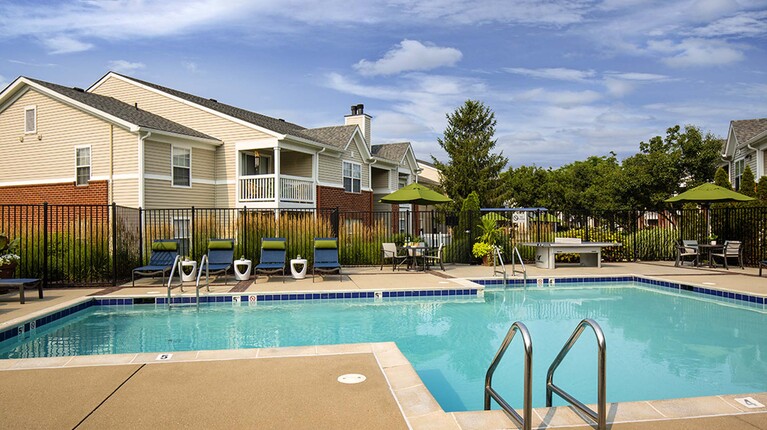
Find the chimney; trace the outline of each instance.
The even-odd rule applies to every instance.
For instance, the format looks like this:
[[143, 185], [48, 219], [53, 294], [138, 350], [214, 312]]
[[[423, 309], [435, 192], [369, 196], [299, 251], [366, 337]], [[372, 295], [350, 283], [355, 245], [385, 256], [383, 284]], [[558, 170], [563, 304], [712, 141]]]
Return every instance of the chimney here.
[[371, 144], [371, 116], [364, 113], [364, 104], [351, 105], [351, 114], [345, 116], [345, 125], [358, 125], [369, 148]]

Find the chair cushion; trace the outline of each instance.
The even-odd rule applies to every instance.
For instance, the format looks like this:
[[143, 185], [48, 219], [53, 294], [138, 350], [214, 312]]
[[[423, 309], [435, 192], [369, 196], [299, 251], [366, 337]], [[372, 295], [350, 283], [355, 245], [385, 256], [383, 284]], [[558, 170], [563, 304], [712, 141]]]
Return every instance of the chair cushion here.
[[177, 241], [154, 241], [152, 244], [152, 251], [177, 251]]
[[317, 239], [319, 240], [315, 240], [315, 248], [318, 249], [333, 249], [337, 248], [337, 241], [334, 239]]
[[286, 242], [281, 240], [262, 240], [262, 249], [279, 250], [284, 250], [285, 248]]
[[228, 239], [211, 239], [208, 243], [208, 250], [226, 250], [233, 249], [233, 241]]

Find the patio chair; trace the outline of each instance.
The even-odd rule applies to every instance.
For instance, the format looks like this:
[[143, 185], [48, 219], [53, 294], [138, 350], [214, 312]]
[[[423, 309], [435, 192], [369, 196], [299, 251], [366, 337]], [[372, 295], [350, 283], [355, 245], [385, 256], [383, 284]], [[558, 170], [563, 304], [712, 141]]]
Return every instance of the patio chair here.
[[262, 238], [260, 260], [259, 264], [254, 267], [254, 274], [258, 280], [258, 274], [261, 273], [268, 275], [282, 273], [282, 282], [285, 283], [286, 251], [286, 238]]
[[437, 250], [436, 254], [428, 254], [428, 253], [423, 256], [428, 270], [431, 262], [438, 262], [440, 266], [441, 270], [445, 271], [443, 260], [443, 252], [444, 244], [440, 244]]
[[338, 247], [337, 238], [315, 238], [314, 243], [314, 254], [312, 270], [312, 280], [315, 281], [315, 273], [319, 272], [321, 276], [324, 273], [331, 273], [338, 272], [340, 281], [342, 281], [342, 277], [341, 266], [339, 262]]
[[[224, 274], [225, 286], [228, 280], [227, 273], [233, 268], [234, 252], [234, 239], [210, 239], [208, 242], [208, 249], [207, 258], [204, 259], [204, 265], [206, 280], [206, 287], [209, 292], [209, 275], [215, 275]], [[204, 270], [201, 264], [200, 271]]]
[[762, 271], [763, 267], [767, 267], [767, 260], [763, 260], [759, 262], [759, 275], [761, 278], [762, 274]]
[[392, 260], [393, 272], [400, 264], [407, 262], [409, 256], [406, 254], [399, 254], [397, 248], [396, 243], [382, 243], [382, 256], [381, 271], [384, 264], [387, 259]]
[[691, 258], [694, 265], [698, 267], [700, 254], [697, 241], [693, 240], [681, 240], [677, 245], [677, 252], [675, 266], [683, 265], [685, 258]]
[[150, 259], [147, 265], [132, 269], [132, 285], [135, 286], [135, 275], [146, 276], [153, 276], [161, 273], [163, 285], [165, 282], [165, 273], [171, 271], [178, 258], [178, 244], [177, 240], [156, 240], [152, 243]]
[[715, 267], [715, 257], [719, 257], [723, 259], [723, 262], [725, 269], [729, 270], [728, 263], [728, 258], [737, 258], [740, 267], [744, 270], [742, 255], [742, 242], [738, 241], [725, 241], [724, 246], [721, 253], [712, 253], [711, 256]]

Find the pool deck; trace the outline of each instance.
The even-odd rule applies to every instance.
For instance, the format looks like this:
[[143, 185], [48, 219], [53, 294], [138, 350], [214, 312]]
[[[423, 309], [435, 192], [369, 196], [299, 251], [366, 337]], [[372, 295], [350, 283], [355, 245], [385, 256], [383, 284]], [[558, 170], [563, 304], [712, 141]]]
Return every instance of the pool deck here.
[[[211, 351], [174, 352], [170, 360], [158, 360], [158, 354], [130, 354], [10, 360], [0, 360], [0, 394], [6, 411], [0, 427], [15, 428], [243, 428], [364, 428], [469, 429], [518, 428], [501, 411], [444, 412], [394, 343], [363, 344]], [[733, 399], [747, 396], [767, 405], [767, 393], [748, 394], [608, 404], [611, 429], [767, 429], [767, 408], [748, 409]], [[465, 279], [492, 278], [492, 267], [448, 265], [445, 272], [392, 272], [390, 267], [347, 268], [342, 282], [334, 275], [313, 283], [311, 279], [260, 278], [256, 281], [212, 285], [212, 293], [245, 292], [300, 292], [411, 289], [442, 289], [469, 285]], [[604, 263], [602, 268], [562, 267], [552, 270], [528, 267], [529, 278], [585, 276], [639, 275], [711, 288], [767, 296], [767, 277], [758, 278], [757, 269], [678, 268], [667, 262], [643, 263]], [[13, 325], [17, 320], [70, 304], [90, 295], [164, 297], [166, 288], [148, 278], [135, 287], [106, 289], [49, 289], [42, 300], [31, 294], [25, 305], [18, 304], [18, 294], [0, 295], [0, 329]], [[532, 428], [593, 428], [570, 407], [535, 408]], [[335, 381], [339, 374], [362, 373], [368, 380], [356, 385], [346, 385]], [[194, 294], [193, 286], [185, 294]], [[177, 287], [171, 294], [181, 294]]]

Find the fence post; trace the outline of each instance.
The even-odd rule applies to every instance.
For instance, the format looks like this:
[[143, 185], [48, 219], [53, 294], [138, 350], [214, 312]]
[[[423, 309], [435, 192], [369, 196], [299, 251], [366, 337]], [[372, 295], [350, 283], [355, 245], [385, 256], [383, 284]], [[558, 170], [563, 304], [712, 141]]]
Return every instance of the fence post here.
[[[633, 260], [634, 262], [638, 261], [637, 254], [637, 239], [638, 235], [639, 215], [639, 210], [634, 210], [632, 214], [633, 244]], [[659, 217], [660, 220], [660, 214]]]
[[587, 242], [591, 241], [590, 240], [589, 235], [589, 227], [591, 215], [587, 215], [589, 214], [585, 215], [585, 236], [584, 240]]
[[339, 237], [339, 215], [340, 209], [341, 208], [337, 207], [332, 210], [331, 215], [331, 225], [332, 237]]
[[143, 265], [144, 262], [143, 257], [143, 241], [144, 221], [143, 223], [144, 218], [141, 206], [138, 209], [138, 222], [139, 244], [139, 265]]
[[247, 206], [243, 206], [243, 223], [242, 221], [243, 226], [243, 243], [241, 249], [241, 256], [246, 256], [247, 254], [248, 246], [247, 248], [248, 242], [248, 234], [247, 236], [248, 229], [248, 225], [247, 221], [248, 211]]
[[49, 220], [48, 207], [48, 203], [44, 201], [43, 206], [43, 276], [43, 289], [48, 287], [48, 233], [48, 224]]
[[194, 252], [195, 248], [195, 207], [191, 205], [191, 221], [190, 232], [187, 232], [191, 235], [190, 242], [190, 246], [189, 255], [192, 259], [196, 259]]
[[111, 206], [112, 211], [112, 286], [116, 286], [117, 280], [117, 255], [118, 257], [117, 248], [117, 208], [116, 203], [113, 202]]

